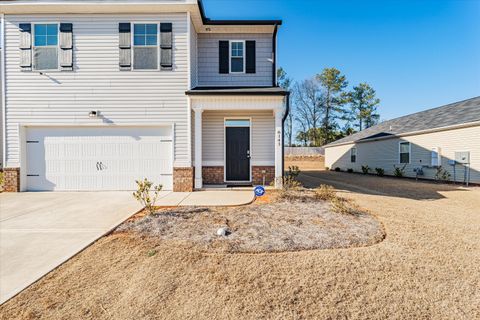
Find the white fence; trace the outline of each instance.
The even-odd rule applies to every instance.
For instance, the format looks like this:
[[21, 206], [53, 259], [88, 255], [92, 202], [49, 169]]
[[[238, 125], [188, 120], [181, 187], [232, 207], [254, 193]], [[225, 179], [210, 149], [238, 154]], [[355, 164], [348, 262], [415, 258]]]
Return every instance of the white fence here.
[[324, 155], [326, 150], [322, 147], [285, 147], [285, 156], [309, 156]]

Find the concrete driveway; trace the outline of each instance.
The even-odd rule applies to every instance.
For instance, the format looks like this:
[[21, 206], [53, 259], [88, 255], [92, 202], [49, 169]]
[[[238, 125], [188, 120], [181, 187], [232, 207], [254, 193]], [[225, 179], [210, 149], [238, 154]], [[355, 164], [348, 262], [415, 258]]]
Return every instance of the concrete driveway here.
[[6, 193], [0, 194], [0, 303], [4, 302], [34, 282], [108, 232], [141, 208], [133, 198], [130, 192], [78, 192], [64, 193], [41, 192], [37, 193]]

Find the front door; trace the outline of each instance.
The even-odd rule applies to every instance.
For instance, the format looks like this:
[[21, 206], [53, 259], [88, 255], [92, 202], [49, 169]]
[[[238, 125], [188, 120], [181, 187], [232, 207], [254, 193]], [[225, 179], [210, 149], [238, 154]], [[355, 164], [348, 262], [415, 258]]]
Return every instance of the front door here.
[[226, 127], [226, 180], [230, 182], [241, 181], [250, 181], [250, 127], [231, 127]]

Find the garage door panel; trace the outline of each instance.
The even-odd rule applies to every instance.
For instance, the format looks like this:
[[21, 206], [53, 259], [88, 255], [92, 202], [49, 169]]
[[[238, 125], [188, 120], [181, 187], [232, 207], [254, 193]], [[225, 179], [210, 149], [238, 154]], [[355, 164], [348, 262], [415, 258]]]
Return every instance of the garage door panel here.
[[97, 128], [93, 127], [83, 128], [28, 128], [27, 133], [27, 140], [37, 139], [38, 143], [34, 144], [27, 143], [27, 178], [28, 190], [63, 190], [67, 191], [82, 190], [132, 190], [136, 188], [135, 180], [147, 178], [152, 181], [163, 185], [165, 190], [171, 190], [173, 186], [172, 138], [165, 134], [170, 133], [171, 129], [166, 127], [154, 127]]

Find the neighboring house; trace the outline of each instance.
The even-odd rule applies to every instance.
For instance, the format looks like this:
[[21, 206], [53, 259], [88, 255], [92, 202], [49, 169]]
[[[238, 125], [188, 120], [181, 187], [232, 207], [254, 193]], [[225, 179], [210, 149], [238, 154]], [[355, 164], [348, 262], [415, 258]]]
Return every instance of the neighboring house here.
[[361, 173], [361, 166], [368, 165], [374, 174], [374, 168], [383, 168], [386, 175], [393, 175], [395, 167], [401, 168], [405, 167], [405, 177], [415, 177], [419, 174], [418, 178], [434, 179], [440, 166], [442, 170], [449, 172], [451, 181], [455, 180], [461, 182], [468, 180], [474, 183], [480, 183], [480, 96], [471, 99], [420, 112], [391, 120], [382, 123], [329, 144], [325, 146], [325, 165], [331, 169], [339, 168], [344, 171], [350, 168]]
[[0, 2], [0, 8], [5, 24], [5, 69], [5, 124], [4, 128], [6, 184], [5, 189], [11, 191], [36, 190], [130, 190], [135, 188], [135, 179], [147, 178], [163, 185], [165, 190], [188, 191], [209, 184], [255, 184], [276, 182], [280, 186], [282, 173], [282, 141], [287, 92], [276, 85], [276, 45], [279, 20], [251, 20], [231, 21], [206, 19], [201, 2], [196, 0], [94, 1], [37, 1], [20, 0]]

